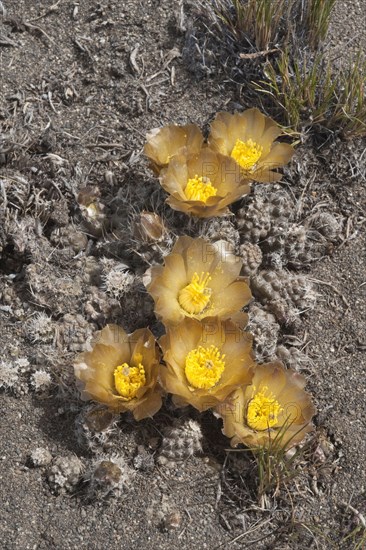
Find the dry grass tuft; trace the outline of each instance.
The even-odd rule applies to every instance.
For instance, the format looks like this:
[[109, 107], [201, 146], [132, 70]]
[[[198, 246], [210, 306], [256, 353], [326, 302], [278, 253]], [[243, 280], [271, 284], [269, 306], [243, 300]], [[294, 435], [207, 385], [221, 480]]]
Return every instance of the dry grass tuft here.
[[267, 62], [264, 68], [265, 80], [253, 84], [256, 90], [266, 95], [271, 105], [283, 119], [284, 123], [296, 131], [303, 130], [313, 126], [320, 125], [331, 131], [337, 132], [346, 138], [366, 136], [366, 98], [365, 94], [366, 76], [366, 61], [360, 54], [351, 67], [334, 74], [329, 63], [325, 61], [322, 53], [311, 56], [305, 52], [291, 57], [288, 50], [282, 52], [275, 62]]
[[326, 37], [327, 32], [332, 11], [337, 0], [303, 0], [301, 3], [303, 13], [305, 10], [306, 24], [308, 35], [308, 40], [310, 47], [314, 50], [318, 48], [320, 44]]
[[238, 38], [244, 34], [250, 42], [255, 45], [258, 50], [267, 50], [274, 43], [278, 36], [281, 20], [284, 14], [286, 4], [284, 0], [249, 0], [245, 2], [242, 0], [235, 0], [231, 3], [226, 0], [218, 0], [216, 9], [223, 22], [229, 27], [234, 36]]
[[312, 49], [316, 49], [325, 38], [328, 30], [331, 13], [336, 0], [212, 0], [202, 0], [201, 4], [213, 21], [217, 20], [220, 26], [227, 29], [239, 42], [243, 40], [260, 51], [265, 51], [273, 47], [284, 47], [291, 41], [291, 37], [295, 34], [305, 36]]
[[256, 461], [258, 469], [258, 499], [261, 504], [268, 494], [275, 497], [288, 483], [300, 474], [299, 463], [306, 453], [310, 448], [310, 444], [305, 444], [300, 447], [295, 447], [289, 450], [285, 449], [282, 441], [288, 426], [284, 425], [283, 429], [279, 431], [269, 448], [263, 448], [251, 449]]
[[361, 52], [349, 67], [335, 68], [326, 56], [325, 42], [331, 16], [336, 0], [201, 0], [200, 19], [205, 27], [204, 36], [206, 59], [215, 58], [233, 82], [240, 85], [244, 103], [259, 106], [269, 114], [274, 115], [293, 131], [309, 131], [315, 128], [338, 134], [345, 138], [357, 138], [366, 135], [366, 61]]

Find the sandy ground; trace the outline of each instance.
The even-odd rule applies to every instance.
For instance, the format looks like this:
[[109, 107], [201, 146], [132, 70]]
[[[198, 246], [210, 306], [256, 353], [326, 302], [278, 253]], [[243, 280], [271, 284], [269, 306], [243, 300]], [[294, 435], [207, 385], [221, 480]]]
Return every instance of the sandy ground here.
[[[47, 448], [54, 457], [79, 456], [88, 471], [92, 466], [92, 455], [76, 441], [74, 423], [81, 406], [73, 386], [72, 360], [93, 331], [109, 322], [118, 322], [129, 331], [147, 324], [157, 330], [151, 302], [139, 286], [120, 301], [106, 292], [101, 258], [132, 262], [138, 276], [144, 265], [131, 256], [118, 236], [127, 234], [130, 211], [158, 203], [160, 211], [163, 197], [140, 154], [146, 131], [162, 124], [193, 121], [205, 127], [217, 111], [237, 109], [241, 99], [228, 82], [213, 75], [197, 81], [179, 56], [185, 42], [179, 3], [170, 0], [146, 2], [60, 2], [55, 12], [46, 10], [55, 2], [12, 1], [4, 2], [7, 13], [0, 23], [0, 62], [2, 81], [0, 116], [2, 143], [0, 178], [15, 183], [8, 193], [8, 209], [18, 212], [13, 226], [2, 222], [0, 262], [2, 361], [8, 363], [26, 357], [30, 364], [19, 377], [19, 383], [0, 394], [1, 419], [0, 428], [0, 547], [11, 550], [40, 549], [161, 548], [291, 548], [356, 548], [360, 540], [358, 515], [346, 505], [366, 514], [365, 440], [366, 262], [366, 143], [346, 144], [339, 141], [315, 151], [306, 145], [299, 149], [293, 166], [286, 170], [283, 186], [293, 197], [296, 208], [303, 199], [304, 218], [315, 208], [333, 214], [342, 224], [341, 236], [324, 257], [310, 266], [306, 276], [313, 279], [318, 297], [315, 308], [304, 313], [299, 327], [281, 328], [281, 343], [299, 342], [311, 361], [303, 368], [318, 407], [317, 431], [323, 443], [317, 457], [300, 463], [298, 478], [259, 506], [249, 481], [254, 467], [229, 459], [225, 451], [228, 443], [220, 434], [218, 421], [206, 415], [200, 420], [204, 435], [203, 456], [190, 459], [172, 470], [152, 465], [144, 471], [133, 467], [139, 444], [153, 458], [164, 427], [181, 414], [166, 408], [156, 418], [137, 424], [123, 419], [113, 440], [113, 451], [123, 455], [129, 466], [131, 479], [121, 498], [104, 501], [87, 500], [83, 483], [71, 493], [52, 494], [44, 468], [31, 468], [28, 455], [38, 447]], [[340, 1], [330, 28], [332, 51], [340, 57], [365, 43], [366, 3]], [[75, 197], [84, 186], [97, 187], [108, 216], [120, 217], [112, 238], [87, 225]], [[52, 376], [52, 386], [36, 393], [30, 382], [33, 371], [42, 369]], [[29, 322], [43, 312], [51, 320], [42, 333]], [[188, 232], [186, 222], [178, 216], [173, 222]]]

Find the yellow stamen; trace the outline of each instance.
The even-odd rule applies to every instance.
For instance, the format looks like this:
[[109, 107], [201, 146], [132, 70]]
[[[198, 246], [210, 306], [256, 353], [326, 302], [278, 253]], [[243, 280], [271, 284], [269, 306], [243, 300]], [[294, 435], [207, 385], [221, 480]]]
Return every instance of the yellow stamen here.
[[200, 346], [187, 354], [185, 364], [185, 372], [187, 380], [192, 387], [198, 389], [209, 389], [215, 386], [220, 380], [225, 368], [225, 355], [222, 355], [216, 346], [212, 345], [208, 348]]
[[178, 301], [184, 311], [189, 314], [199, 314], [206, 308], [210, 300], [211, 293], [211, 289], [206, 287], [211, 278], [208, 273], [204, 273], [202, 272], [200, 276], [195, 272], [190, 283], [179, 292]]
[[263, 387], [261, 391], [256, 393], [249, 403], [247, 411], [247, 423], [249, 427], [255, 430], [262, 431], [272, 427], [276, 425], [278, 421], [278, 415], [284, 410], [271, 392], [268, 393], [268, 387]]
[[91, 203], [86, 207], [86, 211], [89, 217], [92, 218], [96, 218], [98, 215], [98, 210], [97, 206], [93, 203]]
[[120, 396], [124, 398], [129, 401], [135, 397], [138, 391], [141, 387], [145, 385], [146, 381], [144, 366], [140, 363], [135, 367], [131, 367], [126, 362], [121, 365], [117, 366], [114, 372], [115, 387]]
[[189, 179], [186, 186], [185, 190], [185, 194], [188, 200], [198, 201], [205, 202], [211, 197], [217, 195], [217, 190], [211, 183], [210, 179], [206, 177], [199, 177], [196, 174], [193, 179]]
[[263, 151], [263, 147], [257, 144], [251, 139], [244, 142], [239, 139], [238, 138], [231, 153], [231, 157], [239, 164], [241, 168], [250, 172], [254, 171], [257, 163], [261, 156]]

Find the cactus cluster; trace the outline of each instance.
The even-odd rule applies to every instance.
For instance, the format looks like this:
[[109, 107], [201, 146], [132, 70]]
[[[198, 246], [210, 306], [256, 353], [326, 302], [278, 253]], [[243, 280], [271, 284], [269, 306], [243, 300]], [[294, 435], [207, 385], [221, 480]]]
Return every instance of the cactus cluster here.
[[129, 271], [126, 265], [104, 257], [101, 261], [103, 270], [102, 278], [103, 280], [103, 287], [108, 294], [118, 299], [125, 295], [131, 288], [134, 283], [135, 279], [134, 275]]
[[51, 383], [51, 379], [50, 375], [41, 369], [38, 370], [34, 368], [26, 357], [18, 357], [20, 358], [0, 361], [0, 389], [2, 388], [9, 393], [18, 397], [28, 394], [29, 390], [32, 389], [36, 391], [48, 389]]
[[163, 437], [157, 461], [161, 465], [171, 467], [178, 463], [202, 452], [202, 439], [203, 437], [200, 425], [197, 421], [190, 419], [181, 421], [179, 418], [172, 427], [166, 427], [163, 431]]
[[[277, 124], [254, 108], [239, 115], [218, 113], [207, 141], [196, 125], [172, 126], [152, 131], [144, 151], [167, 196], [167, 203], [173, 210], [166, 217], [146, 208], [149, 192], [133, 206], [121, 195], [114, 201], [105, 200], [97, 187], [80, 187], [77, 194], [78, 213], [72, 226], [66, 214], [46, 239], [42, 227], [28, 215], [19, 221], [13, 211], [7, 222], [7, 237], [3, 244], [22, 257], [24, 291], [40, 311], [26, 318], [23, 328], [25, 339], [45, 350], [47, 346], [79, 354], [73, 366], [83, 400], [91, 399], [101, 405], [86, 404], [75, 419], [75, 436], [81, 452], [88, 458], [81, 462], [75, 455], [55, 458], [37, 448], [29, 457], [34, 466], [47, 468], [46, 477], [53, 493], [72, 492], [80, 483], [89, 500], [121, 495], [133, 479], [132, 464], [136, 471], [152, 471], [156, 464], [171, 467], [201, 453], [203, 436], [198, 420], [177, 418], [172, 425], [161, 429], [163, 441], [154, 454], [140, 444], [128, 463], [117, 446], [120, 412], [139, 420], [157, 414], [167, 394], [171, 394], [174, 407], [193, 406], [200, 412], [210, 410], [223, 419], [223, 432], [235, 447], [239, 442], [253, 448], [270, 446], [281, 426], [288, 395], [306, 412], [291, 419], [291, 425], [283, 440], [285, 446], [300, 442], [312, 428], [311, 419], [315, 411], [297, 366], [305, 362], [300, 350], [285, 347], [280, 339], [281, 327], [296, 327], [301, 314], [314, 306], [316, 295], [308, 278], [297, 271], [326, 253], [330, 244], [338, 239], [340, 226], [333, 217], [319, 212], [299, 222], [291, 195], [274, 182], [282, 178], [277, 169], [290, 161], [294, 149], [283, 141], [273, 142], [282, 133]], [[20, 363], [0, 363], [0, 385], [12, 391], [22, 391], [21, 380], [26, 379], [24, 387], [40, 392], [51, 386], [51, 374], [32, 357], [33, 366], [26, 373]], [[14, 201], [24, 206], [29, 186], [24, 180]], [[116, 324], [123, 317], [127, 326], [137, 330], [129, 334]], [[277, 396], [276, 379], [281, 378], [283, 389]], [[97, 326], [105, 327], [90, 341], [91, 334]], [[232, 414], [239, 402], [241, 415]], [[65, 258], [72, 262], [74, 270], [69, 270]], [[207, 165], [216, 170], [207, 174]], [[239, 199], [238, 207], [228, 208]]]
[[292, 273], [282, 270], [263, 270], [256, 274], [251, 280], [251, 287], [254, 295], [276, 318], [279, 323], [286, 325], [296, 324], [300, 314], [304, 311], [314, 307], [316, 299], [316, 294], [312, 287], [311, 283], [306, 276]]
[[88, 500], [102, 500], [110, 496], [119, 497], [125, 488], [126, 489], [133, 479], [133, 472], [126, 463], [123, 456], [116, 454], [110, 455], [101, 455], [93, 460], [88, 470], [83, 476], [83, 480], [86, 484], [86, 496]]
[[81, 481], [85, 466], [81, 460], [75, 455], [70, 455], [68, 456], [61, 456], [54, 458], [47, 469], [46, 475], [48, 483], [52, 492], [57, 495], [61, 493], [72, 492], [79, 483]]
[[[175, 406], [193, 405], [198, 411], [214, 410], [224, 419], [224, 433], [232, 438], [233, 446], [240, 442], [252, 446], [268, 444], [277, 431], [262, 433], [269, 421], [271, 427], [277, 424], [277, 417], [284, 408], [287, 393], [304, 405], [304, 417], [293, 418], [285, 442], [302, 439], [311, 428], [311, 417], [315, 413], [309, 395], [303, 391], [304, 383], [280, 363], [278, 355], [285, 355], [279, 343], [280, 326], [294, 326], [303, 311], [313, 306], [316, 296], [307, 277], [284, 269], [304, 265], [309, 248], [309, 236], [319, 235], [321, 245], [326, 237], [317, 229], [323, 225], [315, 219], [306, 226], [297, 224], [293, 202], [289, 194], [277, 185], [255, 187], [253, 195], [249, 194], [253, 182], [273, 182], [282, 179], [276, 169], [290, 161], [294, 148], [282, 142], [273, 142], [282, 133], [276, 123], [253, 108], [241, 114], [219, 113], [213, 123], [206, 144], [200, 129], [194, 124], [181, 127], [172, 125], [150, 132], [145, 149], [152, 170], [167, 193], [167, 204], [179, 213], [175, 216], [169, 214], [164, 221], [155, 211], [141, 209], [141, 200], [132, 213], [122, 195], [116, 198], [116, 210], [109, 221], [98, 194], [86, 189], [77, 198], [84, 207], [84, 217], [103, 219], [104, 228], [113, 227], [115, 235], [133, 254], [129, 261], [122, 255], [119, 263], [101, 246], [102, 286], [110, 297], [118, 300], [132, 326], [154, 326], [154, 312], [165, 333], [158, 341], [162, 357], [153, 334], [147, 329], [139, 329], [128, 335], [120, 326], [109, 324], [100, 332], [91, 348], [76, 359], [75, 372], [85, 399], [92, 399], [104, 405], [114, 414], [130, 411], [138, 421], [159, 411], [163, 393], [170, 393]], [[202, 434], [197, 421], [185, 420], [165, 428], [157, 459], [160, 465], [174, 464], [202, 451]], [[78, 439], [85, 441], [92, 452], [108, 443], [108, 429], [93, 434], [82, 413], [77, 422]], [[136, 469], [152, 469], [152, 456], [140, 447], [132, 462]], [[243, 418], [231, 419], [232, 399], [244, 400]], [[276, 400], [269, 381], [281, 377], [286, 388]], [[131, 235], [117, 217], [118, 212], [129, 212]], [[141, 269], [136, 258], [151, 266], [143, 276], [131, 274], [134, 268]], [[102, 321], [87, 304], [86, 313], [95, 323]], [[228, 206], [243, 197], [240, 207], [231, 215]], [[266, 402], [274, 403], [274, 414], [266, 417]], [[249, 306], [249, 333], [244, 331], [248, 318], [240, 309]], [[103, 371], [98, 372], [99, 352], [103, 348]], [[149, 294], [138, 291], [141, 278]], [[253, 360], [252, 345], [256, 361], [273, 361], [262, 365]], [[269, 380], [261, 391], [261, 379]], [[284, 362], [293, 363], [294, 353]], [[257, 301], [248, 306], [253, 296]]]
[[111, 440], [116, 429], [116, 422], [118, 418], [115, 414], [107, 409], [98, 407], [92, 404], [89, 404], [84, 406], [75, 419], [75, 435], [80, 448], [86, 449], [92, 453], [97, 453], [102, 449], [106, 450], [112, 445]]
[[[234, 253], [238, 253], [238, 250], [240, 242], [240, 235], [233, 221], [229, 218], [214, 218], [212, 219], [199, 220], [192, 224], [191, 233], [194, 228], [196, 230], [195, 234], [206, 239], [208, 241], [214, 243], [222, 240], [230, 244]], [[193, 223], [196, 220], [192, 220]]]
[[260, 247], [256, 244], [248, 242], [245, 242], [239, 246], [239, 255], [243, 261], [243, 275], [250, 277], [256, 274], [262, 262], [263, 258], [263, 254]]
[[51, 463], [52, 459], [52, 455], [48, 449], [41, 447], [37, 447], [39, 448], [36, 448], [30, 453], [29, 458], [31, 465], [36, 468], [39, 468], [47, 466]]
[[247, 243], [259, 245], [263, 255], [262, 264], [264, 268], [281, 269], [285, 267], [296, 269], [303, 269], [331, 251], [331, 244], [339, 239], [341, 228], [340, 223], [332, 214], [319, 212], [300, 222], [295, 218], [296, 208], [289, 194], [278, 186], [275, 190], [268, 192], [262, 188], [257, 189], [255, 193], [245, 198], [243, 207], [239, 209], [236, 215], [236, 221], [242, 244]]
[[257, 304], [254, 301], [249, 308], [249, 319], [248, 330], [253, 336], [254, 343], [253, 344], [254, 353], [257, 361], [262, 362], [274, 359], [280, 330], [280, 326], [273, 314], [263, 309]]

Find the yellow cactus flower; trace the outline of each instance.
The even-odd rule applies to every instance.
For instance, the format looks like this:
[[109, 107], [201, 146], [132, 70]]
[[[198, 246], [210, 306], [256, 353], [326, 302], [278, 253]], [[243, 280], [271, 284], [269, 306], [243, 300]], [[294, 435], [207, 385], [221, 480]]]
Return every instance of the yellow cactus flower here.
[[131, 411], [137, 420], [152, 416], [159, 410], [162, 404], [161, 391], [157, 383], [159, 368], [159, 357], [155, 339], [149, 329], [140, 329], [129, 335], [121, 328], [115, 325], [107, 325], [104, 329], [96, 334], [91, 350], [83, 353], [78, 356], [74, 365], [74, 369], [83, 400], [92, 399], [107, 406], [115, 412]]
[[240, 314], [230, 319], [223, 321], [216, 317], [207, 318], [202, 321], [186, 318], [178, 326], [167, 328], [167, 334], [162, 337], [159, 342], [162, 348], [166, 365], [161, 367], [161, 382], [166, 391], [173, 394], [173, 400], [177, 406], [184, 406], [190, 404], [200, 411], [208, 410], [224, 400], [237, 387], [246, 384], [250, 384], [253, 374], [252, 369], [254, 362], [252, 355], [252, 336], [248, 333], [242, 332], [247, 322], [247, 315]]
[[172, 125], [174, 124], [160, 128], [156, 128], [150, 131], [146, 137], [147, 141], [144, 148], [144, 155], [150, 159], [150, 166], [154, 173], [158, 175], [163, 167], [167, 166], [173, 157], [180, 154], [196, 154], [201, 150], [204, 139], [201, 130], [194, 124], [189, 124], [184, 126]]
[[148, 291], [152, 296], [155, 302], [155, 311], [164, 324], [177, 324], [187, 317], [191, 317], [199, 320], [209, 316], [218, 316], [226, 318], [239, 311], [251, 298], [251, 292], [245, 280], [239, 276], [243, 262], [227, 250], [226, 243], [218, 243], [212, 244], [201, 238], [195, 239], [185, 236], [178, 239], [171, 253], [165, 259], [165, 265], [151, 267], [145, 275], [144, 281]]
[[173, 209], [184, 212], [187, 214], [202, 217], [220, 216], [228, 213], [228, 206], [250, 191], [250, 184], [244, 180], [239, 168], [234, 160], [212, 151], [205, 147], [198, 154], [187, 156], [176, 156], [170, 162], [168, 168], [161, 173], [160, 181], [162, 186], [170, 195], [166, 201]]
[[239, 166], [243, 175], [247, 179], [262, 182], [273, 182], [281, 180], [281, 174], [272, 170], [283, 166], [289, 162], [294, 153], [293, 147], [287, 144], [274, 141], [283, 132], [276, 122], [262, 114], [258, 109], [254, 108], [240, 113], [233, 114], [222, 112], [217, 114], [211, 126], [211, 130], [208, 142], [210, 148], [224, 155], [231, 157]]
[[285, 369], [281, 363], [276, 362], [256, 366], [251, 385], [236, 389], [230, 397], [216, 409], [224, 421], [223, 433], [232, 440], [230, 444], [234, 447], [241, 443], [251, 448], [265, 447], [285, 448], [293, 446], [301, 441], [308, 432], [312, 431], [313, 427], [311, 421], [316, 411], [310, 396], [304, 389], [306, 382], [303, 376], [289, 369]]

